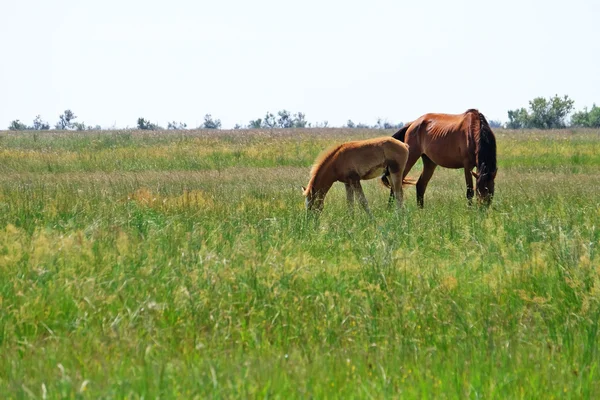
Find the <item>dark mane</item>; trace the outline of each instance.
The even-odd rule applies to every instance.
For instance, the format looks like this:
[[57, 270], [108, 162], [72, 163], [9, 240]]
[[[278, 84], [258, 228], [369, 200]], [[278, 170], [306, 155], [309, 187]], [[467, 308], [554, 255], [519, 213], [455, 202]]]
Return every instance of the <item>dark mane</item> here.
[[495, 137], [484, 115], [476, 110], [469, 110], [466, 112], [476, 112], [478, 115], [480, 124], [479, 131], [479, 135], [475, 135], [476, 143], [476, 154], [477, 172], [481, 174], [490, 174], [495, 172], [497, 168], [496, 151], [496, 144]]

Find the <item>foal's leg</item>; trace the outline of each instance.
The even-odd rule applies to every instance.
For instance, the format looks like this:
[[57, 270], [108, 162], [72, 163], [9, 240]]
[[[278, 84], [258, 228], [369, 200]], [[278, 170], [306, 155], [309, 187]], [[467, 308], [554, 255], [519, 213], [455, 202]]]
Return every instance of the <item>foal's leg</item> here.
[[403, 189], [402, 185], [403, 179], [403, 175], [402, 171], [397, 172], [399, 173], [391, 174], [390, 179], [392, 185], [394, 196], [397, 206], [399, 209], [403, 207]]
[[[402, 178], [399, 185], [393, 185], [391, 177], [397, 171], [392, 171], [390, 168], [390, 182], [391, 186], [390, 195], [388, 201], [388, 206], [392, 206], [391, 205], [395, 198], [397, 201], [398, 197], [395, 194], [395, 190], [399, 187], [402, 192], [402, 186], [401, 182], [408, 174], [421, 155], [421, 153], [418, 153], [416, 149], [413, 151], [409, 150], [409, 155], [406, 162], [404, 169], [399, 169], [399, 173]], [[402, 197], [403, 195], [401, 192], [400, 196]]]
[[347, 204], [350, 211], [353, 212], [354, 210], [354, 190], [353, 186], [349, 183], [345, 183]]
[[466, 196], [469, 205], [472, 205], [472, 199], [474, 196], [473, 182], [472, 173], [472, 167], [465, 165], [464, 167], [464, 171], [467, 190], [466, 192]]
[[353, 184], [353, 186], [359, 202], [369, 216], [372, 217], [372, 214], [369, 208], [368, 203], [368, 202], [365, 196], [361, 185], [359, 181], [358, 181]]
[[390, 179], [390, 185], [391, 183], [392, 187], [390, 191], [390, 195], [388, 201], [388, 207], [389, 209], [392, 205], [394, 201], [395, 197], [394, 191], [393, 187], [394, 187]]
[[423, 154], [422, 156], [423, 164], [423, 170], [421, 176], [420, 176], [416, 185], [417, 198], [417, 202], [419, 207], [423, 208], [424, 204], [424, 196], [427, 185], [432, 176], [437, 165], [430, 158]]

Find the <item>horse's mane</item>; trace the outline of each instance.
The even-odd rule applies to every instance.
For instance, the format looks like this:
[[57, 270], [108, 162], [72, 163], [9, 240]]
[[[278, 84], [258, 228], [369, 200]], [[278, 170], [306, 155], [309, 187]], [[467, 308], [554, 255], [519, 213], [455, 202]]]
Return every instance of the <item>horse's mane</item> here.
[[340, 145], [335, 145], [323, 151], [317, 158], [315, 162], [311, 168], [310, 175], [310, 180], [306, 188], [305, 194], [309, 193], [312, 188], [315, 179], [321, 168], [334, 158], [339, 150], [344, 144], [338, 144]]
[[[475, 109], [470, 109], [464, 114], [472, 113], [477, 119], [472, 122], [475, 128], [473, 133], [476, 144], [476, 156], [477, 172], [480, 174], [494, 173], [497, 169], [496, 150], [496, 144], [495, 137], [484, 115]], [[479, 124], [476, 123], [478, 120]]]

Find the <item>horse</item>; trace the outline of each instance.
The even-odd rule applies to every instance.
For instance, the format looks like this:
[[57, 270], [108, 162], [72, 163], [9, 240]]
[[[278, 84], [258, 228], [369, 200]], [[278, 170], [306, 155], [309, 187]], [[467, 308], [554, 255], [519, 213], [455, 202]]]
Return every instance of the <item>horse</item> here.
[[350, 210], [353, 210], [355, 197], [368, 215], [372, 215], [362, 188], [360, 181], [377, 178], [385, 169], [390, 177], [387, 185], [391, 190], [391, 196], [395, 198], [398, 208], [402, 208], [403, 202], [402, 184], [415, 184], [411, 181], [403, 179], [405, 167], [409, 154], [408, 145], [391, 137], [381, 137], [364, 140], [347, 142], [333, 147], [322, 153], [316, 160], [311, 170], [309, 183], [307, 187], [302, 187], [305, 198], [305, 206], [307, 210], [322, 211], [325, 197], [333, 184], [338, 181], [345, 183], [347, 204]]
[[[496, 152], [496, 142], [495, 137], [484, 115], [476, 109], [470, 109], [462, 114], [442, 114], [428, 113], [409, 123], [391, 137], [406, 143], [409, 147], [409, 155], [404, 172], [405, 178], [420, 156], [423, 161], [423, 170], [416, 184], [417, 203], [421, 209], [424, 205], [424, 196], [427, 185], [438, 165], [446, 168], [457, 169], [464, 168], [464, 174], [467, 188], [466, 195], [469, 204], [472, 204], [472, 199], [474, 195], [472, 176], [476, 178], [477, 197], [479, 202], [489, 206], [493, 198], [495, 187], [495, 178], [497, 173]], [[387, 178], [387, 170], [380, 179], [384, 185], [390, 187], [393, 195], [393, 188]], [[472, 171], [476, 165], [477, 172]]]

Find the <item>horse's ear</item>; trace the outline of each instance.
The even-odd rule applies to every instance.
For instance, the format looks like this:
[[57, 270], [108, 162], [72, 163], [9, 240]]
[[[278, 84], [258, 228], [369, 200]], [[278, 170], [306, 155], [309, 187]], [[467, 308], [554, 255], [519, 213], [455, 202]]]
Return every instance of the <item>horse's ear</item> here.
[[479, 174], [477, 172], [473, 171], [471, 171], [472, 175], [477, 179], [479, 178]]
[[305, 191], [306, 193], [306, 188], [303, 186], [301, 186], [301, 188], [304, 194]]

